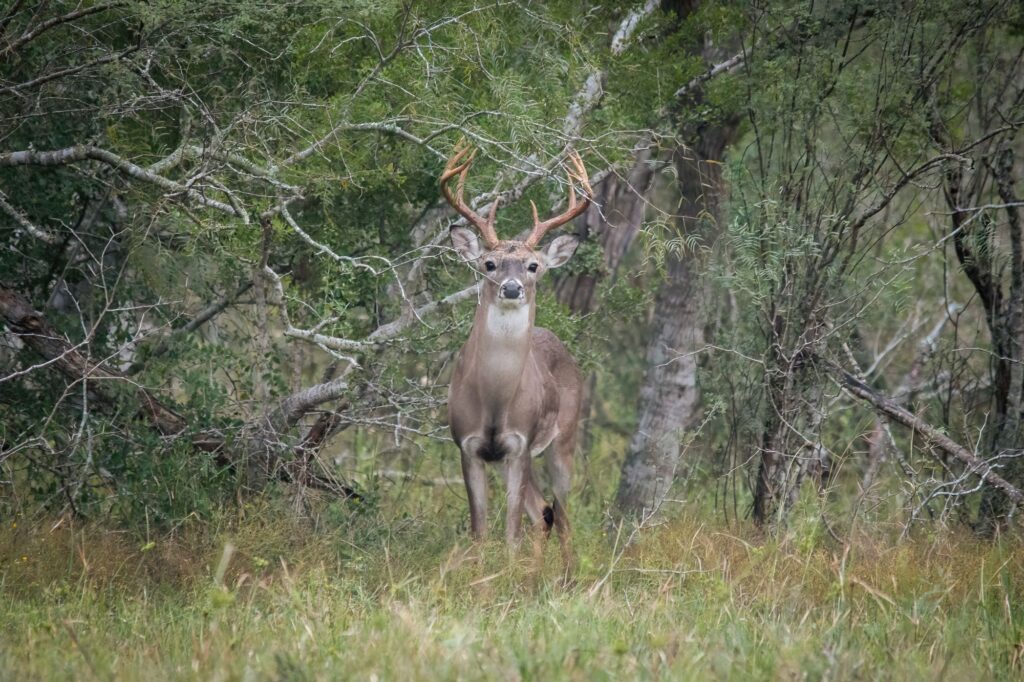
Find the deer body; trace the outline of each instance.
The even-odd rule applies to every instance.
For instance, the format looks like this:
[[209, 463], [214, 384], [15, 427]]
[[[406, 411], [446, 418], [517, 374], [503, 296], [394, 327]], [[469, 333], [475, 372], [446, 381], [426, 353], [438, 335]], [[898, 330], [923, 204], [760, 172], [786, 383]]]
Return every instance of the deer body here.
[[[569, 533], [568, 521], [560, 518], [565, 510], [570, 484], [581, 395], [581, 378], [576, 363], [562, 343], [548, 330], [533, 326], [533, 306], [522, 305], [522, 310], [503, 310], [501, 304], [480, 301], [472, 331], [457, 360], [449, 393], [449, 423], [453, 439], [461, 450], [463, 471], [470, 501], [471, 525], [474, 536], [480, 539], [486, 532], [486, 485], [484, 467], [488, 462], [500, 467], [507, 486], [506, 539], [512, 544], [519, 536], [521, 518], [524, 510], [535, 525], [547, 527], [558, 522], [560, 537]], [[532, 473], [532, 458], [544, 453], [555, 496], [554, 506], [547, 505]]]
[[[464, 260], [483, 274], [472, 330], [456, 361], [449, 392], [448, 412], [451, 435], [459, 449], [469, 501], [472, 535], [479, 540], [487, 531], [487, 464], [497, 466], [506, 484], [506, 541], [511, 545], [518, 543], [524, 511], [540, 534], [546, 537], [552, 527], [557, 529], [567, 567], [571, 564], [570, 531], [567, 508], [582, 390], [581, 374], [571, 354], [552, 332], [534, 325], [536, 306], [536, 284], [547, 268], [560, 266], [571, 257], [579, 241], [569, 235], [557, 238], [543, 252], [535, 248], [546, 231], [577, 216], [588, 204], [578, 205], [572, 192], [572, 180], [579, 180], [590, 197], [591, 192], [582, 164], [576, 156], [572, 157], [578, 173], [570, 176], [570, 206], [567, 212], [542, 224], [536, 217], [533, 233], [523, 242], [499, 240], [493, 228], [494, 208], [486, 221], [462, 203], [462, 188], [471, 158], [458, 164], [468, 150], [463, 148], [452, 157], [440, 182], [446, 198], [479, 230], [485, 244], [481, 246], [472, 230], [452, 228], [452, 243]], [[548, 505], [534, 475], [532, 459], [543, 454], [554, 498]], [[456, 175], [460, 176], [457, 197], [450, 194], [446, 182]]]

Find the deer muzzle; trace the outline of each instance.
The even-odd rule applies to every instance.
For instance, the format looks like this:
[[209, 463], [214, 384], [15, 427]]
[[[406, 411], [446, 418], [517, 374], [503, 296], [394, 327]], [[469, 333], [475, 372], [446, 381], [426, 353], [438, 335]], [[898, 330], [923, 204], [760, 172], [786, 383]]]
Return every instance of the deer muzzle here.
[[514, 279], [510, 279], [503, 282], [499, 289], [499, 298], [509, 300], [515, 300], [525, 298], [525, 291], [522, 283]]

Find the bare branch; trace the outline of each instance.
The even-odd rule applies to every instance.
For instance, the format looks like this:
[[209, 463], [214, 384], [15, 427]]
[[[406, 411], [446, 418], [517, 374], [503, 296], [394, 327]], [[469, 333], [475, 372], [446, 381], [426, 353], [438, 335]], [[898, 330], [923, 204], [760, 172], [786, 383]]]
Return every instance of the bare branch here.
[[[291, 215], [287, 207], [289, 200], [282, 200], [278, 206], [278, 212], [288, 225], [301, 239], [321, 253], [328, 256], [336, 261], [347, 263], [353, 266], [367, 270], [376, 276], [380, 273], [372, 267], [357, 258], [340, 255], [321, 242], [317, 241], [300, 227]], [[389, 264], [386, 258], [377, 256], [376, 258]]]
[[[284, 335], [313, 343], [326, 350], [345, 351], [367, 351], [395, 338], [415, 323], [422, 322], [422, 318], [432, 316], [448, 310], [462, 301], [468, 300], [477, 294], [478, 287], [476, 283], [439, 299], [408, 310], [400, 317], [375, 329], [363, 340], [348, 339], [321, 334], [315, 328], [310, 330], [295, 328], [290, 321], [284, 303], [285, 298], [282, 283], [279, 276], [268, 268], [263, 271], [274, 287], [281, 309], [282, 321], [285, 327]], [[356, 364], [356, 359], [340, 355], [340, 359]]]
[[[0, 287], [0, 316], [11, 331], [36, 353], [52, 363], [54, 367], [72, 381], [87, 381], [90, 389], [109, 406], [116, 404], [116, 397], [104, 384], [104, 380], [128, 381], [127, 377], [102, 363], [95, 362], [85, 356], [59, 333], [18, 293], [5, 287]], [[180, 434], [187, 426], [185, 420], [172, 409], [156, 398], [148, 389], [136, 384], [134, 390], [140, 412], [163, 434], [169, 436]]]
[[468, 287], [416, 308], [414, 312], [403, 316], [389, 323], [380, 326], [367, 337], [368, 341], [378, 343], [395, 338], [420, 318], [437, 314], [449, 310], [460, 302], [473, 298], [478, 292], [478, 284], [474, 283]]
[[[173, 330], [169, 335], [165, 336], [150, 350], [146, 354], [147, 359], [157, 358], [165, 354], [177, 339], [195, 331], [211, 319], [225, 310], [254, 285], [250, 280], [241, 284], [233, 294], [221, 296], [210, 303], [185, 324]], [[136, 374], [144, 368], [146, 363], [136, 360], [124, 373], [130, 376]]]
[[6, 32], [7, 27], [12, 19], [18, 14], [25, 0], [16, 0], [4, 16], [0, 20], [0, 37]]
[[246, 216], [231, 205], [209, 198], [192, 188], [157, 174], [107, 150], [87, 145], [76, 145], [62, 149], [49, 151], [25, 150], [0, 154], [0, 166], [12, 166], [27, 165], [50, 166], [65, 165], [84, 160], [93, 160], [108, 164], [124, 174], [139, 180], [153, 184], [170, 193], [179, 194], [189, 198], [200, 204], [246, 220]]
[[0, 94], [15, 93], [32, 88], [50, 81], [75, 74], [93, 67], [112, 62], [118, 61], [140, 49], [137, 45], [117, 53], [97, 58], [80, 65], [63, 69], [45, 74], [31, 80], [18, 84], [0, 88]]
[[1024, 493], [996, 473], [993, 466], [950, 438], [946, 435], [897, 403], [893, 399], [881, 394], [835, 364], [825, 361], [824, 363], [838, 380], [841, 387], [851, 395], [871, 404], [876, 411], [885, 416], [920, 434], [933, 446], [964, 463], [970, 472], [979, 476], [987, 482], [1003, 491], [1011, 500], [1017, 503], [1024, 502]]
[[623, 20], [613, 37], [611, 43], [611, 51], [613, 55], [618, 56], [625, 50], [632, 36], [641, 20], [652, 13], [660, 4], [658, 0], [649, 0], [640, 8], [631, 10]]
[[55, 244], [59, 243], [59, 239], [54, 235], [36, 226], [20, 211], [6, 201], [6, 195], [0, 191], [0, 208], [9, 215], [24, 229], [32, 236], [49, 244]]
[[724, 73], [729, 73], [741, 67], [745, 62], [745, 57], [744, 53], [738, 53], [732, 57], [718, 64], [714, 65], [709, 69], [703, 73], [692, 79], [686, 84], [679, 88], [674, 94], [674, 98], [678, 100], [683, 98], [703, 84]]
[[[186, 157], [203, 159], [212, 158], [236, 167], [248, 174], [263, 180], [274, 186], [297, 195], [301, 195], [301, 187], [285, 183], [278, 179], [272, 170], [262, 167], [240, 155], [200, 146], [191, 145], [183, 147], [181, 154]], [[148, 168], [153, 172], [163, 172], [157, 169], [158, 164], [153, 164]]]
[[347, 376], [355, 365], [349, 364], [338, 377], [327, 382], [315, 385], [291, 395], [282, 400], [274, 410], [267, 416], [266, 421], [276, 431], [282, 431], [295, 425], [304, 415], [317, 406], [343, 396], [348, 389]]
[[938, 155], [930, 159], [911, 170], [903, 173], [900, 179], [881, 197], [877, 203], [867, 209], [851, 224], [849, 231], [854, 234], [871, 218], [886, 208], [900, 191], [911, 181], [945, 162], [951, 161], [963, 164], [969, 164], [970, 160], [959, 154], [948, 153]]
[[24, 32], [21, 36], [10, 43], [0, 51], [0, 59], [5, 58], [36, 38], [43, 33], [53, 28], [93, 14], [127, 4], [121, 0], [113, 2], [103, 3], [79, 9], [60, 16], [51, 18]]

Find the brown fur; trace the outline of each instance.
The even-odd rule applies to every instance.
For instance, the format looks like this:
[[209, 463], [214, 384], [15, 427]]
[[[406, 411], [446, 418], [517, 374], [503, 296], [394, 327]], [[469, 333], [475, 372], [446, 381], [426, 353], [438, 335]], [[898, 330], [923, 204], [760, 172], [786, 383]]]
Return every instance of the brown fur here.
[[[519, 541], [522, 514], [525, 510], [537, 530], [545, 534], [552, 525], [557, 529], [567, 565], [571, 562], [570, 531], [567, 508], [582, 387], [580, 371], [570, 353], [552, 332], [535, 326], [536, 284], [547, 268], [564, 263], [576, 247], [571, 237], [557, 239], [545, 252], [536, 251], [519, 242], [500, 242], [491, 249], [482, 251], [472, 233], [452, 231], [457, 250], [483, 275], [473, 329], [458, 356], [449, 392], [449, 423], [453, 439], [460, 448], [469, 501], [473, 536], [479, 540], [486, 534], [486, 461], [500, 466], [507, 488], [506, 540], [511, 546]], [[533, 473], [532, 458], [543, 452], [555, 502], [548, 506]], [[505, 300], [499, 295], [503, 282], [520, 282], [524, 293], [521, 301]], [[532, 263], [537, 264], [536, 273], [528, 270]], [[487, 270], [488, 260], [495, 266]]]

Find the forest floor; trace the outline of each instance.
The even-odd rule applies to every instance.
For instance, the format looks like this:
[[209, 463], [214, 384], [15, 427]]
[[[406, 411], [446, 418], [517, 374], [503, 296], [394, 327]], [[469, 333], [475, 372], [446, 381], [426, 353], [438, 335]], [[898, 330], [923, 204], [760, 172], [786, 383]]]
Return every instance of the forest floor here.
[[737, 527], [687, 516], [635, 536], [632, 543], [604, 534], [601, 523], [579, 523], [576, 579], [568, 586], [561, 581], [556, 541], [548, 545], [544, 569], [535, 572], [527, 557], [512, 562], [498, 540], [473, 550], [465, 540], [463, 509], [382, 521], [374, 512], [325, 515], [316, 523], [294, 520], [285, 510], [263, 502], [149, 536], [92, 525], [26, 518], [5, 521], [0, 537], [0, 677], [7, 679], [541, 679], [1021, 679], [1024, 661], [1024, 550], [1018, 540], [984, 543], [964, 533], [924, 533], [903, 542], [858, 533], [844, 546], [828, 538], [817, 525], [797, 525], [782, 537], [766, 538], [743, 522]]

